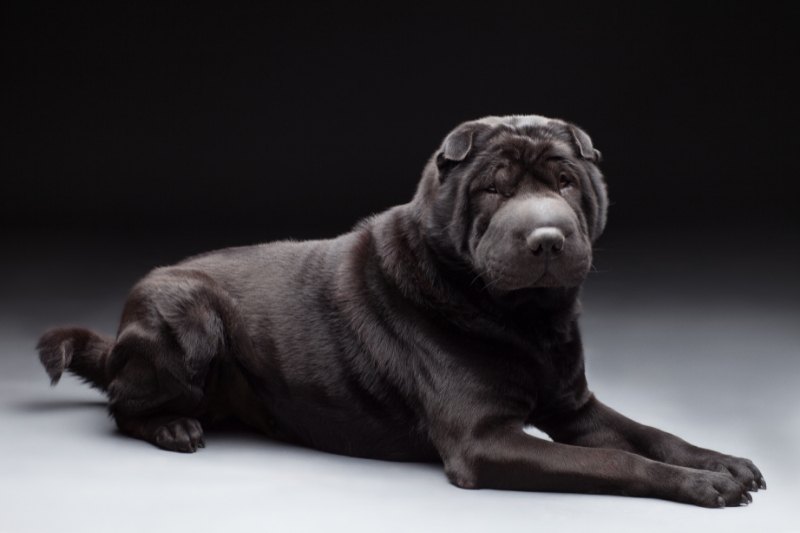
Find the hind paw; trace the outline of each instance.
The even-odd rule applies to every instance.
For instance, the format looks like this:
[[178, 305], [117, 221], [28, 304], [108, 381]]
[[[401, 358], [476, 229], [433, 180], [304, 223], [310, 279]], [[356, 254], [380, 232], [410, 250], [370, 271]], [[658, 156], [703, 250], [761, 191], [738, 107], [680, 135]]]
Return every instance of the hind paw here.
[[184, 417], [171, 420], [160, 425], [155, 429], [154, 436], [154, 440], [155, 444], [162, 448], [167, 450], [188, 453], [192, 453], [205, 446], [204, 437], [202, 427], [198, 420]]

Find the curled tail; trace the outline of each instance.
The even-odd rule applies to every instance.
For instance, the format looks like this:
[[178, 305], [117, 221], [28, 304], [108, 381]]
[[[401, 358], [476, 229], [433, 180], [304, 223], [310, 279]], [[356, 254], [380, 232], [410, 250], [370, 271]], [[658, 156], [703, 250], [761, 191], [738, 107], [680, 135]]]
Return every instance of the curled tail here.
[[108, 379], [106, 371], [106, 359], [114, 344], [113, 339], [105, 337], [86, 329], [80, 328], [54, 328], [43, 334], [38, 343], [37, 348], [41, 361], [51, 380], [51, 385], [56, 385], [65, 369], [78, 376], [91, 385], [101, 390], [105, 391], [108, 385]]

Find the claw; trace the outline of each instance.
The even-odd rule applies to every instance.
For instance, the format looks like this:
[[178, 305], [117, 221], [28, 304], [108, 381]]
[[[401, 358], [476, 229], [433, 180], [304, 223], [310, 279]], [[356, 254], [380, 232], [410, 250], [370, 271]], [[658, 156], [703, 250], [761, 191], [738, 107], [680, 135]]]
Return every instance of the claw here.
[[760, 489], [767, 489], [767, 486], [765, 480], [762, 478], [761, 477], [759, 485]]
[[717, 501], [717, 507], [725, 507], [726, 505], [725, 500], [721, 497], [723, 496], [718, 496]]

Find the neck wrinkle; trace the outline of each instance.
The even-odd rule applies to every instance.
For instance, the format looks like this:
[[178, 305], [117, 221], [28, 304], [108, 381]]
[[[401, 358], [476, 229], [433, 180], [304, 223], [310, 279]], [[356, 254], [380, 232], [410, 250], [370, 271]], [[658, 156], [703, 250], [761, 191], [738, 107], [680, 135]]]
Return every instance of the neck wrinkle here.
[[377, 246], [379, 266], [385, 278], [406, 298], [418, 305], [438, 312], [450, 320], [465, 326], [479, 322], [485, 327], [488, 321], [496, 322], [500, 317], [497, 306], [483, 290], [483, 281], [465, 267], [461, 268], [436, 249], [424, 236], [421, 220], [414, 216], [410, 204], [391, 210], [385, 219], [379, 221], [372, 229]]

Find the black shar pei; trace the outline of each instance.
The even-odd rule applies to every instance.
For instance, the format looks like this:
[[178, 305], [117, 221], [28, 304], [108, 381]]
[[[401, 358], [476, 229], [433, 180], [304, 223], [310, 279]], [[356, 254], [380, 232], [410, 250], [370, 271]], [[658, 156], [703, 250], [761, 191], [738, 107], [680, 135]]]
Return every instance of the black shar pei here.
[[[59, 328], [45, 333], [38, 344], [41, 360], [54, 384], [66, 369], [108, 394], [110, 412], [122, 432], [172, 451], [193, 452], [205, 445], [202, 424], [233, 416], [275, 438], [339, 454], [391, 460], [442, 461], [448, 479], [458, 487], [606, 493], [662, 498], [709, 507], [735, 506], [751, 502], [750, 491], [766, 488], [763, 477], [751, 461], [696, 447], [670, 434], [632, 421], [599, 402], [587, 388], [577, 317], [579, 290], [592, 264], [592, 245], [604, 229], [608, 202], [604, 180], [597, 166], [600, 155], [585, 132], [566, 121], [535, 116], [488, 117], [462, 124], [448, 134], [426, 166], [413, 200], [360, 222], [351, 232], [330, 240], [276, 242], [207, 253], [151, 272], [131, 290], [115, 340], [81, 328]], [[553, 442], [526, 434], [524, 425], [536, 426], [552, 437]]]

